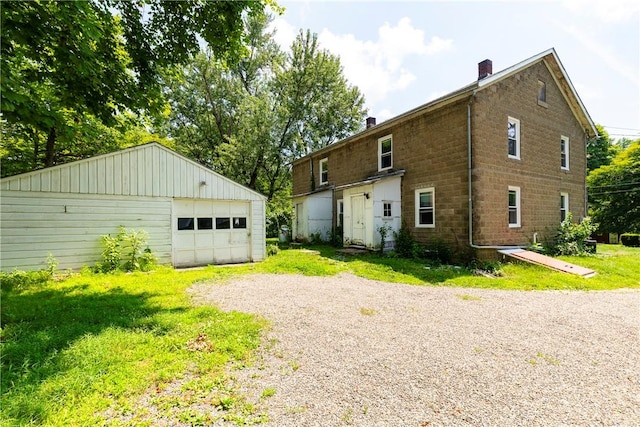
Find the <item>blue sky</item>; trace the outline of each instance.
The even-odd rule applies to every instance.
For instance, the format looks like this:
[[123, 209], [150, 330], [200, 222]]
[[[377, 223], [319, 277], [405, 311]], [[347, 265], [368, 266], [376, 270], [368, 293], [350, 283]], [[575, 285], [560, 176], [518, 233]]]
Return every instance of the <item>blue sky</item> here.
[[283, 47], [288, 47], [300, 28], [318, 33], [320, 45], [340, 57], [346, 77], [364, 93], [369, 114], [381, 122], [472, 82], [477, 78], [477, 63], [485, 59], [492, 59], [494, 73], [548, 49], [554, 47], [582, 101], [595, 123], [603, 125], [613, 138], [627, 137], [634, 139], [640, 137], [640, 0], [568, 0], [546, 1], [328, 1], [280, 1], [286, 12], [275, 19], [276, 38]]

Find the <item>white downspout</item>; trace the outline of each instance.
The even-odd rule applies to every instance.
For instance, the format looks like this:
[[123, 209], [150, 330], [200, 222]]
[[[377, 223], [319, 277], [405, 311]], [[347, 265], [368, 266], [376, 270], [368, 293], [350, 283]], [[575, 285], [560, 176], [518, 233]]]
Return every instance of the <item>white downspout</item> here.
[[[471, 98], [467, 105], [467, 140], [468, 162], [468, 199], [469, 221], [468, 225], [469, 231], [469, 246], [475, 249], [520, 249], [520, 246], [503, 246], [481, 245], [477, 245], [473, 243], [473, 219], [472, 174], [472, 148], [471, 125]], [[475, 96], [475, 90], [472, 95]]]

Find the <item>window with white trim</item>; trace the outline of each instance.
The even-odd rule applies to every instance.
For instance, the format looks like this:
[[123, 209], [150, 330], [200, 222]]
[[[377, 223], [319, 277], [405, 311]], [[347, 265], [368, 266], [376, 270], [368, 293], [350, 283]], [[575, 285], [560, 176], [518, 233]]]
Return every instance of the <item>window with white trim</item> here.
[[515, 159], [520, 159], [520, 120], [510, 117], [508, 117], [508, 125], [507, 129], [508, 141], [508, 157]]
[[393, 167], [393, 144], [392, 135], [388, 135], [378, 140], [378, 170], [380, 171], [390, 169]]
[[433, 187], [430, 188], [421, 189], [415, 190], [415, 226], [419, 228], [435, 228], [435, 191]]
[[565, 170], [569, 170], [569, 138], [565, 136], [561, 136], [560, 145], [560, 147], [561, 169]]
[[328, 158], [324, 158], [319, 161], [320, 179], [320, 185], [323, 185], [328, 183]]
[[517, 228], [521, 226], [521, 216], [520, 193], [520, 187], [512, 186], [508, 186], [508, 222], [510, 228]]
[[343, 199], [339, 199], [337, 202], [337, 226], [339, 227], [343, 225], [344, 215], [344, 204]]
[[388, 201], [383, 201], [383, 218], [388, 219], [392, 217], [392, 202]]
[[561, 192], [560, 195], [560, 216], [561, 222], [565, 220], [568, 212], [569, 212], [569, 194], [567, 193]]

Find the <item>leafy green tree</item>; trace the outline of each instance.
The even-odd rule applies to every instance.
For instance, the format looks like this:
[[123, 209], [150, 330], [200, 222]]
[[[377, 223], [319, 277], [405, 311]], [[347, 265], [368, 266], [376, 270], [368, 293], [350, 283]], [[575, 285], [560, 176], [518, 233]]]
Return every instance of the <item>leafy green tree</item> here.
[[587, 181], [589, 193], [590, 214], [595, 222], [600, 223], [600, 231], [613, 233], [634, 232], [640, 232], [640, 139], [632, 142], [629, 146], [614, 157], [610, 165], [603, 166], [591, 172], [588, 176]]
[[587, 170], [590, 171], [594, 170], [602, 166], [610, 164], [612, 159], [616, 153], [616, 148], [613, 144], [608, 133], [601, 125], [597, 124], [596, 127], [599, 137], [590, 138], [587, 142]]
[[[141, 0], [43, 1], [3, 1], [0, 10], [0, 90], [2, 98], [1, 115], [7, 123], [3, 132], [19, 131], [14, 136], [34, 148], [34, 153], [30, 156], [33, 167], [47, 166], [64, 161], [64, 154], [57, 145], [59, 139], [70, 139], [69, 135], [77, 132], [75, 122], [90, 116], [106, 125], [112, 125], [118, 113], [125, 111], [160, 113], [164, 105], [158, 80], [159, 70], [165, 66], [185, 62], [200, 49], [202, 40], [221, 61], [235, 61], [243, 55], [243, 17], [246, 11], [250, 14], [260, 13], [270, 0], [257, 1], [241, 0], [227, 2], [211, 1], [177, 1]], [[25, 148], [23, 143], [13, 148]]]
[[167, 98], [171, 106], [168, 132], [174, 140], [179, 151], [239, 182], [268, 196], [270, 200], [267, 214], [270, 226], [287, 221], [290, 215], [289, 203], [282, 203], [290, 194], [291, 182], [291, 163], [298, 157], [349, 135], [361, 128], [365, 112], [363, 108], [364, 99], [358, 89], [349, 85], [342, 73], [339, 59], [318, 46], [317, 37], [309, 32], [301, 32], [293, 43], [290, 53], [283, 53], [268, 30], [270, 18], [265, 14], [248, 17], [246, 21], [246, 37], [249, 54], [236, 64], [223, 63], [210, 54], [200, 53], [186, 67], [171, 70], [165, 77]]

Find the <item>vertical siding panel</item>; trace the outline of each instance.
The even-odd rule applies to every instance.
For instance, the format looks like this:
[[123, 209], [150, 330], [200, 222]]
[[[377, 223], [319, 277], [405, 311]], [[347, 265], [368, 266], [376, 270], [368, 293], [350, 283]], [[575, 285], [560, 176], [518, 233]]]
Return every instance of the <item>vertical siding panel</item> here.
[[138, 163], [138, 152], [133, 151], [129, 153], [129, 166], [128, 170], [130, 187], [129, 192], [130, 195], [138, 195], [138, 177], [137, 173]]
[[10, 190], [20, 191], [20, 181], [17, 179], [12, 179], [10, 182]]
[[122, 154], [119, 153], [118, 155], [114, 156], [113, 161], [113, 194], [118, 195], [122, 195]]
[[146, 161], [148, 154], [148, 152], [146, 148], [137, 151], [138, 157], [138, 169], [136, 172], [138, 183], [138, 196], [147, 196], [147, 177], [148, 175], [146, 167]]
[[46, 171], [46, 174], [43, 170], [41, 181], [41, 191], [42, 191], [46, 192], [51, 191], [51, 187], [52, 175], [51, 171]]
[[42, 174], [38, 174], [31, 176], [30, 180], [31, 182], [30, 183], [31, 191], [40, 191], [41, 185], [41, 178]]
[[104, 168], [104, 178], [105, 182], [104, 189], [104, 194], [114, 194], [114, 188], [115, 172], [113, 166], [115, 156], [110, 156], [105, 159]]
[[96, 193], [101, 194], [105, 194], [106, 192], [107, 179], [106, 170], [106, 165], [107, 159], [110, 159], [111, 157], [96, 159], [96, 163], [97, 171], [96, 181], [97, 186]]
[[166, 181], [167, 185], [167, 196], [174, 196], [175, 194], [174, 188], [175, 172], [174, 155], [167, 155], [167, 177]]
[[176, 159], [179, 164], [179, 168], [180, 172], [178, 176], [179, 189], [178, 196], [181, 197], [186, 197], [186, 173], [184, 160], [183, 162], [182, 159]]
[[60, 174], [60, 170], [52, 170], [50, 173], [50, 191], [55, 192], [60, 192], [60, 181], [61, 183]]
[[188, 197], [192, 198], [196, 196], [195, 191], [196, 188], [198, 184], [196, 184], [195, 168], [189, 163], [185, 162], [186, 169], [187, 171], [187, 175], [186, 180], [188, 192]]
[[79, 179], [80, 181], [80, 169], [78, 165], [77, 164], [75, 165], [70, 165], [69, 169], [69, 173], [70, 185], [69, 191], [73, 193], [78, 193], [80, 188]]
[[88, 192], [92, 194], [96, 194], [98, 189], [98, 160], [96, 159], [88, 163]]
[[23, 191], [30, 191], [30, 183], [31, 185], [30, 178], [28, 177], [22, 177], [24, 178], [20, 178], [20, 190]]
[[88, 164], [84, 162], [78, 165], [79, 169], [79, 192], [82, 193], [88, 193], [89, 171]]
[[152, 172], [150, 176], [152, 188], [151, 195], [155, 196], [159, 196], [160, 192], [160, 187], [159, 164], [160, 150], [155, 147], [152, 147], [151, 152], [151, 162], [149, 170]]
[[60, 174], [60, 192], [70, 192], [71, 187], [70, 180], [70, 168], [66, 167], [68, 168], [63, 168], [59, 170]]
[[158, 150], [159, 160], [156, 169], [158, 171], [158, 175], [157, 179], [159, 183], [159, 196], [167, 196], [167, 181], [169, 178], [169, 170], [167, 166], [167, 153], [163, 150]]
[[129, 153], [122, 153], [121, 170], [121, 194], [126, 195], [130, 195], [130, 180], [129, 157]]

